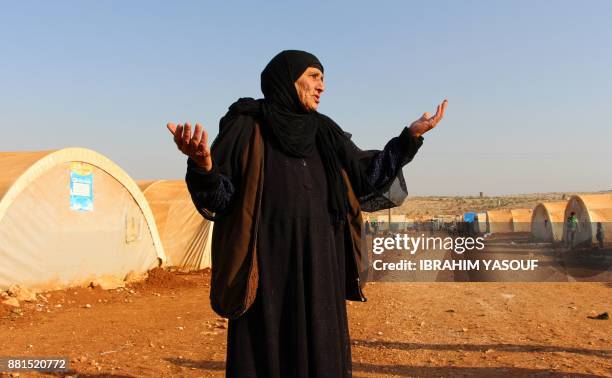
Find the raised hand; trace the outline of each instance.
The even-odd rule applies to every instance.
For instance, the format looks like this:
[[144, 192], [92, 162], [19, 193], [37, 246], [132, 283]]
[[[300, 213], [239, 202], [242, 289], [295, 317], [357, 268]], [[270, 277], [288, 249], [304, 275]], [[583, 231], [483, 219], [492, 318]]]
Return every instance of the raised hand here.
[[210, 149], [207, 143], [208, 135], [199, 123], [197, 123], [192, 136], [191, 131], [191, 125], [188, 123], [175, 125], [172, 123], [168, 123], [167, 126], [168, 130], [173, 134], [175, 143], [180, 151], [191, 158], [198, 166], [208, 172], [212, 169], [212, 160], [210, 154]]
[[443, 117], [445, 112], [448, 101], [445, 99], [437, 108], [436, 114], [432, 117], [430, 117], [429, 113], [425, 112], [422, 117], [415, 121], [411, 124], [410, 128], [414, 136], [420, 136], [425, 133], [434, 128]]

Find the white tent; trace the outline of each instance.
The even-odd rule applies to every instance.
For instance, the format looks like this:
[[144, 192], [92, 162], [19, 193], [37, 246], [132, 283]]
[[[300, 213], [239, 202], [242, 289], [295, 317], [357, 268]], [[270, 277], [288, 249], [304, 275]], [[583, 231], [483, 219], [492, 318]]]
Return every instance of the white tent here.
[[140, 273], [158, 266], [165, 261], [165, 256], [152, 213], [144, 196], [134, 181], [119, 167], [105, 157], [93, 151], [80, 148], [67, 148], [62, 150], [38, 152], [0, 152], [0, 289], [16, 284], [26, 287], [42, 289], [53, 289], [89, 283], [93, 278], [108, 275], [123, 278], [130, 272]]
[[531, 233], [536, 241], [545, 241], [549, 242], [562, 240], [564, 219], [564, 211], [568, 201], [558, 201], [556, 202], [545, 202], [537, 204], [532, 213], [531, 226]]
[[161, 240], [168, 259], [166, 265], [179, 267], [183, 270], [196, 270], [211, 267], [211, 243], [213, 223], [207, 220], [200, 215], [193, 203], [184, 180], [160, 180], [156, 181], [138, 181], [139, 186], [143, 192], [153, 212]]

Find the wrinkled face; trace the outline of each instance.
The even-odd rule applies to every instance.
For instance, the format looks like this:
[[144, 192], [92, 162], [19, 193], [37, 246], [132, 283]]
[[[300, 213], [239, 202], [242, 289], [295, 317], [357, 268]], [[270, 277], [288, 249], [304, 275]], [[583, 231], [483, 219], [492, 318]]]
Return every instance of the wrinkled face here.
[[321, 95], [325, 88], [323, 81], [324, 77], [322, 72], [318, 68], [308, 67], [302, 75], [296, 80], [295, 85], [299, 99], [305, 110], [310, 111], [314, 111], [317, 109]]

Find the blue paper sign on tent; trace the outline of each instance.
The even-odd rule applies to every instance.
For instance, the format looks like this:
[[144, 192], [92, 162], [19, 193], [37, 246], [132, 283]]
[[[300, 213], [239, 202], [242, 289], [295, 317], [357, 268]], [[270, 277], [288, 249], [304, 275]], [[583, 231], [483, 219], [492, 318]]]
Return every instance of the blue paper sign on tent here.
[[93, 171], [92, 166], [84, 163], [74, 163], [71, 165], [70, 178], [70, 209], [76, 211], [93, 211]]

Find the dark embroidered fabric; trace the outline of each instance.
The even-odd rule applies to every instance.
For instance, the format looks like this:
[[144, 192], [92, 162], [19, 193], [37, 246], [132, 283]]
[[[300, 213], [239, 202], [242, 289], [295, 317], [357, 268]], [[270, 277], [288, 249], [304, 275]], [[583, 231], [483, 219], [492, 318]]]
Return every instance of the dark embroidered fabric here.
[[408, 192], [401, 168], [412, 160], [423, 142], [423, 137], [414, 137], [408, 128], [404, 128], [399, 137], [392, 138], [387, 144], [383, 150], [375, 154], [369, 163], [368, 174], [368, 180], [379, 192], [367, 193], [359, 197], [360, 204], [362, 211], [371, 212], [382, 210], [398, 206], [402, 204], [407, 196]]
[[226, 176], [219, 173], [215, 166], [208, 174], [199, 168], [188, 158], [187, 166], [186, 183], [195, 206], [203, 217], [209, 220], [214, 221], [216, 213], [222, 213], [228, 206], [234, 193], [235, 188], [230, 179]]
[[[390, 140], [382, 151], [381, 151], [372, 159], [368, 173], [368, 180], [373, 186], [379, 189], [384, 188], [394, 180], [397, 175], [398, 170], [404, 165], [408, 163], [415, 155], [407, 156], [407, 152], [411, 151], [402, 140], [404, 138], [408, 139], [412, 137], [403, 133], [399, 137], [395, 137]], [[412, 149], [415, 153], [417, 149]]]

